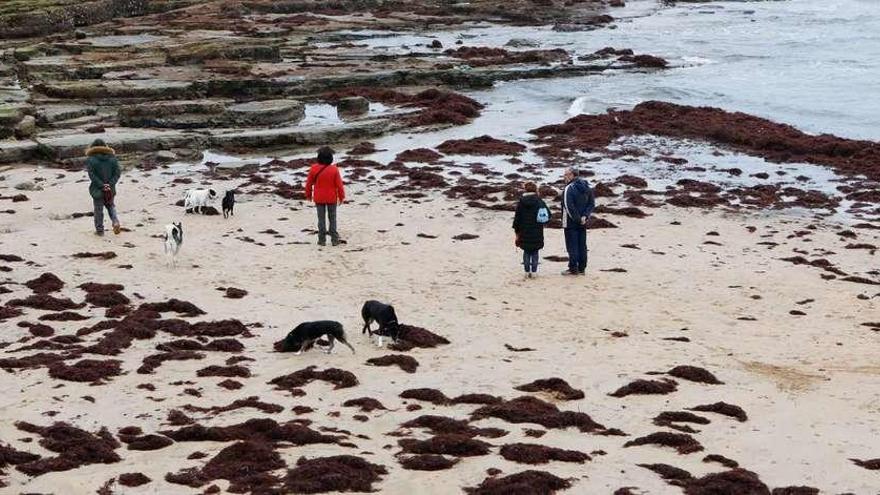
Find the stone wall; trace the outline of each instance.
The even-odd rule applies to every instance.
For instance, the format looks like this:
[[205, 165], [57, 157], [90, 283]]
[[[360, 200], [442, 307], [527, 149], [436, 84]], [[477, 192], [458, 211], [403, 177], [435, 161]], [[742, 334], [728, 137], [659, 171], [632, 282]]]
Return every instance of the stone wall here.
[[65, 6], [41, 9], [37, 7], [31, 12], [13, 14], [0, 17], [0, 39], [23, 38], [73, 30], [77, 27], [86, 26], [110, 20], [116, 17], [126, 17], [144, 15], [150, 11], [153, 0], [98, 0], [86, 1]]

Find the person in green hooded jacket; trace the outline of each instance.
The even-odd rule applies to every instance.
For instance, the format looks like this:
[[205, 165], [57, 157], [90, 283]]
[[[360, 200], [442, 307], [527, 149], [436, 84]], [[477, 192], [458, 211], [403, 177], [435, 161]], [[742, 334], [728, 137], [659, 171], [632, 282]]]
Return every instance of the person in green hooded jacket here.
[[109, 147], [100, 139], [96, 139], [86, 153], [87, 157], [86, 167], [90, 181], [89, 191], [93, 200], [95, 232], [99, 237], [104, 235], [104, 209], [106, 208], [112, 223], [114, 233], [118, 235], [121, 230], [115, 206], [116, 186], [121, 174], [121, 170], [113, 149]]

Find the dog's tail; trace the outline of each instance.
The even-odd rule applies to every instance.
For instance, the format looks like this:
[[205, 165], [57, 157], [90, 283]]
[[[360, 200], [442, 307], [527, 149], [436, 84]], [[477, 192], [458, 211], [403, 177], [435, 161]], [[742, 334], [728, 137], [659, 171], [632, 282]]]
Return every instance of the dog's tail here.
[[344, 333], [341, 333], [337, 340], [347, 346], [354, 353], [352, 354], [356, 354], [356, 352], [352, 345], [348, 342], [346, 338]]

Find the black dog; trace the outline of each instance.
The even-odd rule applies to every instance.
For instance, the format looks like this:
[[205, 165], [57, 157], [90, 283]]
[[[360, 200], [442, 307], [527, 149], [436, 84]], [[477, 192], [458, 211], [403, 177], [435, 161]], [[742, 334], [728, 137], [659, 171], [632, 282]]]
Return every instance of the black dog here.
[[[362, 315], [364, 322], [362, 333], [368, 333], [371, 337], [374, 333], [379, 336], [378, 345], [382, 347], [382, 337], [385, 336], [391, 337], [393, 341], [397, 341], [400, 333], [399, 323], [393, 306], [381, 303], [374, 300], [369, 300], [363, 306], [362, 311]], [[373, 332], [370, 326], [373, 321], [378, 322], [379, 326], [376, 332]]]
[[317, 321], [302, 323], [292, 330], [284, 339], [281, 352], [294, 352], [298, 355], [304, 351], [308, 351], [314, 346], [316, 341], [322, 337], [327, 336], [329, 341], [329, 345], [325, 351], [328, 355], [331, 353], [336, 340], [347, 346], [355, 353], [354, 348], [347, 342], [343, 327], [340, 323], [333, 321]]
[[222, 201], [222, 209], [224, 218], [228, 218], [229, 214], [234, 216], [234, 207], [235, 203], [234, 192], [230, 190], [227, 190]]

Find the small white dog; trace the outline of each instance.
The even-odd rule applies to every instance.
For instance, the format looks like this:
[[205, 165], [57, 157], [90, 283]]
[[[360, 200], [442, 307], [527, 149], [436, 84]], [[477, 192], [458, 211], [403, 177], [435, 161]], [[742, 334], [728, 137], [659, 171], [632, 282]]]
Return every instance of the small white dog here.
[[183, 242], [183, 234], [182, 223], [178, 222], [166, 225], [164, 239], [165, 237], [164, 247], [166, 258], [169, 266], [176, 267], [176, 257]]
[[217, 192], [213, 189], [192, 189], [185, 192], [184, 207], [187, 211], [191, 209], [195, 212], [202, 213], [202, 208], [209, 206], [209, 202], [217, 198]]

